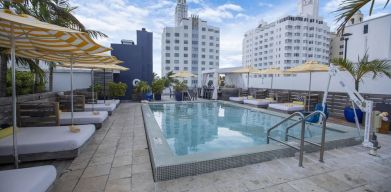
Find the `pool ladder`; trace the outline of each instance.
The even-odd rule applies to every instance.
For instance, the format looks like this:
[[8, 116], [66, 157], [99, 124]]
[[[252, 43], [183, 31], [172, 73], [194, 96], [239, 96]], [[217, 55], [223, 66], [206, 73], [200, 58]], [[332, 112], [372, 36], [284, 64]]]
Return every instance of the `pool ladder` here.
[[[306, 116], [304, 116], [304, 114], [300, 112], [296, 112], [292, 114], [288, 117], [283, 120], [272, 127], [267, 131], [267, 144], [271, 143], [270, 142], [270, 139], [280, 143], [286, 145], [299, 151], [299, 167], [303, 167], [304, 144], [305, 143], [307, 143], [316, 146], [320, 148], [320, 157], [319, 162], [323, 162], [324, 153], [325, 147], [325, 139], [326, 125], [326, 121], [327, 119], [325, 114], [321, 111], [315, 111]], [[311, 117], [315, 116], [316, 115], [320, 115], [322, 120], [322, 129], [321, 142], [320, 144], [305, 140], [304, 135], [305, 135], [305, 131], [306, 121], [307, 120]], [[299, 117], [299, 120], [286, 128], [285, 129], [285, 141], [282, 141], [274, 138], [270, 136], [271, 131], [289, 120], [293, 119], [295, 117]], [[289, 130], [290, 129], [299, 124], [301, 124], [301, 129], [300, 138], [288, 134]], [[297, 147], [288, 143], [288, 138], [293, 138], [301, 141], [299, 147]]]

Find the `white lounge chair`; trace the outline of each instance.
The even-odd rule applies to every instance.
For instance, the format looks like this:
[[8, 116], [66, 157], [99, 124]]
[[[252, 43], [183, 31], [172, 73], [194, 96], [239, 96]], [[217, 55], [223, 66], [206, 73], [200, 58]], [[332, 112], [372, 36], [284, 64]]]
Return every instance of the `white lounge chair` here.
[[243, 103], [244, 100], [248, 98], [246, 97], [229, 97], [229, 100], [234, 102], [237, 103]]
[[[81, 149], [89, 140], [95, 132], [95, 125], [76, 125], [81, 131], [77, 133], [73, 133], [69, 131], [69, 126], [36, 127], [22, 128], [18, 129], [17, 135], [18, 141], [18, 152], [21, 161], [33, 161], [37, 160], [60, 159], [73, 158], [79, 155]], [[0, 140], [0, 163], [5, 163], [12, 162], [13, 158], [13, 142], [12, 135], [11, 135]]]
[[116, 105], [115, 103], [111, 103], [101, 104], [97, 103], [99, 104], [85, 104], [84, 110], [87, 111], [107, 111], [110, 116], [115, 109], [116, 109]]
[[269, 104], [269, 108], [289, 113], [291, 113], [304, 110], [305, 107], [304, 106], [302, 103], [294, 102], [292, 103], [283, 103]]
[[245, 104], [254, 105], [258, 107], [267, 108], [269, 104], [274, 103], [275, 103], [275, 101], [271, 99], [247, 99], [243, 100], [244, 105]]
[[[104, 122], [108, 117], [108, 112], [106, 111], [99, 111], [95, 113], [91, 111], [88, 111], [84, 112], [74, 112], [74, 119], [73, 123], [76, 125], [83, 125], [90, 124], [94, 124], [96, 128], [97, 129], [101, 128]], [[70, 125], [71, 123], [71, 112], [62, 112], [59, 114], [60, 118], [60, 125]]]
[[2, 171], [0, 171], [0, 191], [3, 192], [45, 192], [49, 191], [55, 180], [57, 175], [56, 170], [54, 166], [49, 165], [47, 166], [33, 167], [29, 168], [17, 169]]
[[[120, 103], [120, 100], [116, 99], [112, 99], [114, 100], [106, 100], [106, 103], [115, 103], [117, 106], [117, 108]], [[105, 100], [97, 100], [97, 104], [104, 104], [105, 102]]]

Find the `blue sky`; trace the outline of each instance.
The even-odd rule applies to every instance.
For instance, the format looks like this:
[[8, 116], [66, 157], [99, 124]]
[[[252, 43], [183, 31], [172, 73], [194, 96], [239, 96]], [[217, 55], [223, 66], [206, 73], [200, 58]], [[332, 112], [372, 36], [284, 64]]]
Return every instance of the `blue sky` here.
[[[71, 5], [79, 7], [75, 10], [75, 14], [88, 28], [101, 31], [109, 35], [109, 38], [99, 39], [96, 41], [109, 47], [111, 43], [119, 43], [121, 39], [127, 39], [136, 40], [136, 31], [144, 27], [149, 31], [154, 32], [154, 72], [160, 74], [161, 70], [161, 36], [164, 26], [174, 26], [174, 15], [176, 0], [71, 0]], [[255, 27], [262, 20], [270, 22], [287, 15], [296, 15], [298, 11], [297, 0], [188, 0], [189, 10], [189, 14], [197, 14], [211, 25], [220, 27], [221, 35], [221, 56], [220, 67], [241, 66], [242, 39], [245, 32]], [[320, 14], [333, 30], [336, 25], [335, 20], [335, 16], [332, 12], [337, 9], [342, 0], [320, 0]], [[374, 17], [388, 13], [391, 13], [391, 6], [383, 10], [383, 6], [386, 0], [377, 0]], [[362, 11], [367, 15], [369, 7], [365, 7]]]

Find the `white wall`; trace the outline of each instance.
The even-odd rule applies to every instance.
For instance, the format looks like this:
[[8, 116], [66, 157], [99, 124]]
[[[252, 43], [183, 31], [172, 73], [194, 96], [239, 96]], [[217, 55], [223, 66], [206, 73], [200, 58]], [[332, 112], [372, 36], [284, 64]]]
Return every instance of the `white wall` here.
[[[308, 90], [309, 84], [309, 73], [304, 74], [299, 74], [295, 77], [274, 77], [273, 86], [274, 89], [283, 89], [304, 90]], [[364, 80], [360, 85], [359, 93], [384, 94], [391, 94], [391, 80], [386, 77], [377, 78], [373, 81], [371, 76], [367, 76]], [[318, 91], [322, 91], [326, 88], [328, 77], [328, 73], [322, 73], [312, 73], [312, 83], [311, 90]], [[259, 88], [270, 88], [271, 81], [271, 77], [267, 77], [262, 80], [262, 78], [250, 78], [250, 87]], [[344, 92], [344, 90], [338, 83], [335, 78], [331, 80], [330, 92]], [[345, 83], [354, 90], [354, 82], [350, 75], [343, 71], [341, 76], [345, 79]], [[246, 75], [243, 75], [243, 78], [246, 78]], [[247, 80], [244, 81], [246, 84]]]
[[[54, 71], [53, 76], [53, 91], [69, 91], [70, 89], [70, 74], [68, 70], [63, 70], [59, 69]], [[91, 72], [86, 70], [74, 70], [73, 79], [73, 86], [74, 90], [77, 89], [82, 89], [89, 88], [91, 84]]]

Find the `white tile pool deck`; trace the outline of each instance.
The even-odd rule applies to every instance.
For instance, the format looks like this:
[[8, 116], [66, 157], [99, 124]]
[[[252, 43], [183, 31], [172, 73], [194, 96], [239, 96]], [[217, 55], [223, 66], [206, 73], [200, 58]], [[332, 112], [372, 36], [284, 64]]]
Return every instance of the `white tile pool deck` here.
[[192, 191], [209, 192], [223, 192], [228, 191], [237, 192], [285, 191], [289, 192], [324, 191], [334, 192], [339, 191], [355, 191], [380, 192], [391, 191], [391, 135], [378, 135], [382, 148], [379, 152], [380, 157], [374, 157], [367, 154], [367, 149], [357, 146], [325, 151], [325, 163], [318, 162], [318, 153], [305, 154], [304, 168], [298, 167], [298, 161], [296, 157], [279, 159], [267, 162], [205, 174], [157, 183], [153, 182], [152, 173], [140, 104], [130, 103], [124, 103], [117, 109], [101, 129], [97, 131], [92, 140], [80, 156], [73, 160], [65, 161], [42, 162], [38, 164], [54, 164], [59, 171], [59, 175], [52, 191], [59, 192], [96, 192], [100, 191], [115, 192], [152, 192], [156, 191], [169, 192], [188, 192]]

